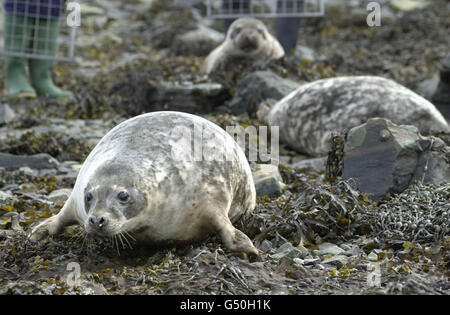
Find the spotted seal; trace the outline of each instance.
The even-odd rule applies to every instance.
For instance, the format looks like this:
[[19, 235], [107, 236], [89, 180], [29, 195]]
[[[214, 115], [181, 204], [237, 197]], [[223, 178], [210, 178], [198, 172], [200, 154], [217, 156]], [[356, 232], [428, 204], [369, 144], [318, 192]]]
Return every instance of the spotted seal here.
[[237, 65], [247, 61], [253, 62], [275, 60], [284, 56], [284, 50], [276, 38], [269, 33], [263, 22], [253, 18], [240, 18], [232, 23], [227, 33], [225, 41], [210, 53], [205, 60], [202, 70], [205, 74], [210, 74], [214, 72], [225, 72], [231, 69], [235, 69]]
[[338, 132], [364, 123], [370, 118], [377, 117], [390, 119], [395, 124], [415, 125], [423, 135], [428, 135], [434, 132], [449, 132], [450, 128], [447, 122], [434, 105], [407, 88], [389, 79], [373, 76], [351, 76], [323, 79], [303, 85], [283, 98], [270, 109], [263, 111], [263, 119], [270, 125], [279, 126], [280, 134], [280, 140], [299, 152], [317, 156], [325, 155], [328, 151], [331, 132]]
[[79, 223], [89, 235], [100, 237], [124, 237], [128, 235], [139, 242], [159, 244], [183, 244], [201, 240], [211, 233], [216, 233], [230, 250], [252, 254], [259, 253], [247, 236], [232, 225], [244, 212], [254, 210], [256, 199], [255, 188], [250, 167], [242, 150], [232, 137], [217, 125], [203, 118], [186, 113], [161, 111], [140, 115], [119, 124], [105, 135], [88, 156], [79, 173], [72, 193], [59, 213], [47, 219], [33, 229], [30, 236], [33, 241], [39, 239], [47, 233], [53, 235], [61, 232], [64, 226]]

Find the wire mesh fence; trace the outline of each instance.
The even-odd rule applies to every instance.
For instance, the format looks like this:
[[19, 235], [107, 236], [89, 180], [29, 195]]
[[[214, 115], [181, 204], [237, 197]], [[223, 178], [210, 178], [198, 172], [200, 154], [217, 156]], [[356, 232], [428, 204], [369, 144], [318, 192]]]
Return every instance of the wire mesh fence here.
[[[50, 59], [60, 61], [70, 61], [74, 59], [74, 55], [76, 35], [76, 26], [70, 26], [68, 22], [68, 15], [73, 11], [67, 10], [68, 1], [64, 0], [3, 0], [0, 12], [0, 53], [4, 55], [40, 59]], [[69, 3], [78, 3], [78, 1], [74, 0]]]
[[323, 16], [325, 11], [323, 0], [207, 0], [207, 16], [210, 18], [237, 18], [245, 16], [249, 16], [262, 18], [283, 17], [308, 17]]

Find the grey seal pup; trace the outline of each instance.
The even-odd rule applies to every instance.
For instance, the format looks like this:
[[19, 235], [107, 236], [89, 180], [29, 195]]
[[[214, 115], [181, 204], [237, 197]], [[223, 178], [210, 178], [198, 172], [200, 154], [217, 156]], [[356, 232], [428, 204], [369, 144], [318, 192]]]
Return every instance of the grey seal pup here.
[[279, 101], [270, 109], [261, 110], [263, 118], [270, 126], [279, 126], [280, 134], [280, 140], [297, 151], [314, 156], [326, 155], [329, 149], [329, 141], [333, 132], [339, 132], [363, 124], [370, 118], [378, 117], [386, 118], [399, 125], [415, 125], [423, 135], [429, 135], [435, 132], [449, 132], [450, 128], [446, 120], [434, 105], [409, 89], [389, 79], [373, 76], [351, 76], [324, 79], [305, 84], [289, 94]]
[[210, 53], [205, 60], [203, 66], [202, 71], [207, 74], [218, 72], [227, 72], [231, 70], [235, 70], [237, 65], [247, 62], [269, 61], [278, 59], [284, 56], [285, 52], [281, 45], [275, 37], [270, 34], [263, 22], [253, 18], [240, 18], [232, 23], [227, 33], [225, 41]]
[[88, 156], [79, 173], [71, 195], [59, 213], [47, 219], [32, 230], [30, 238], [35, 241], [48, 233], [52, 235], [60, 233], [66, 225], [80, 224], [88, 234], [98, 237], [123, 238], [130, 236], [138, 242], [166, 245], [184, 244], [201, 240], [211, 233], [216, 233], [230, 250], [258, 255], [258, 251], [247, 236], [231, 224], [247, 211], [252, 211], [256, 202], [255, 188], [250, 167], [244, 153], [232, 137], [221, 128], [208, 120], [187, 113], [162, 111], [140, 115], [120, 123], [105, 135]]

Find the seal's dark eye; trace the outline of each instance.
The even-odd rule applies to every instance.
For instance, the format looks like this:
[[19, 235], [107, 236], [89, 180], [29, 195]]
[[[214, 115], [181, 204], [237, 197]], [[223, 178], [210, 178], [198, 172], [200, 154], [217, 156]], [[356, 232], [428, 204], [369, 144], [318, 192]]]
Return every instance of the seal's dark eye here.
[[118, 193], [117, 197], [120, 201], [124, 202], [128, 201], [129, 197], [129, 193], [127, 191], [123, 190]]
[[236, 27], [233, 31], [231, 35], [232, 40], [233, 39], [241, 32], [242, 28], [240, 27]]
[[87, 192], [86, 195], [86, 200], [88, 203], [93, 199], [93, 195], [92, 192]]
[[263, 29], [259, 28], [257, 30], [260, 35], [265, 39], [266, 37]]

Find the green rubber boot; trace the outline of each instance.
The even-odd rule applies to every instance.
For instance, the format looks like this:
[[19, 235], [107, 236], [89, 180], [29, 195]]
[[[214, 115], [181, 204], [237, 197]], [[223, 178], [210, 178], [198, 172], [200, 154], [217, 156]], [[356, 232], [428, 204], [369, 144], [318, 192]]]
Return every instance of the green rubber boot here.
[[[73, 97], [73, 93], [69, 91], [63, 90], [55, 86], [51, 76], [51, 72], [54, 64], [54, 60], [38, 59], [29, 59], [30, 75], [33, 87], [34, 87], [38, 95], [40, 95], [56, 99], [69, 99]], [[33, 48], [36, 53], [55, 57], [57, 49], [57, 41], [59, 29], [58, 19], [39, 19], [38, 27], [35, 31], [35, 39], [33, 43]]]
[[[25, 57], [5, 56], [5, 66], [6, 70], [5, 85], [5, 90], [4, 94], [9, 97], [26, 98], [36, 98], [36, 93], [27, 80]], [[6, 51], [13, 52], [25, 53], [29, 47], [33, 24], [29, 19], [23, 17], [5, 13], [4, 18], [4, 47]]]

